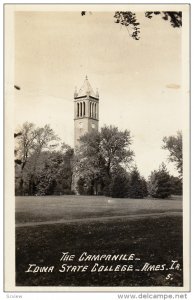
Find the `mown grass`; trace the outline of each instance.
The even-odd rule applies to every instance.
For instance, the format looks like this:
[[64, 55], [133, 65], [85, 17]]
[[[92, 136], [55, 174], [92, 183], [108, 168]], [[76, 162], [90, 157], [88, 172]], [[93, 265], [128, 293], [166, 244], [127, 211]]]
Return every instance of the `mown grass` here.
[[68, 220], [84, 218], [101, 217], [106, 217], [128, 215], [132, 215], [148, 213], [168, 212], [173, 211], [173, 212], [182, 211], [182, 204], [181, 197], [172, 200], [166, 199], [161, 200], [161, 199], [115, 199], [100, 196], [49, 196], [37, 197], [31, 196], [33, 197], [16, 197], [16, 223], [34, 222], [55, 221], [63, 219], [64, 220]]
[[[110, 254], [135, 253], [141, 260], [137, 263], [142, 265], [146, 262], [153, 264], [168, 264], [173, 260], [178, 260], [182, 267], [182, 218], [178, 216], [169, 217], [168, 216], [157, 218], [147, 218], [136, 220], [115, 220], [107, 222], [92, 222], [73, 224], [58, 224], [16, 228], [16, 285], [21, 286], [128, 286], [183, 286], [183, 275], [181, 270], [174, 270], [170, 271], [174, 279], [170, 280], [165, 279], [170, 270], [161, 271], [141, 272], [96, 272], [92, 273], [88, 271], [84, 273], [63, 273], [57, 272], [61, 265], [60, 259], [62, 252], [69, 252], [76, 255], [76, 257], [80, 256], [82, 252], [86, 251], [91, 254]], [[53, 273], [26, 273], [29, 264], [36, 264], [40, 266], [49, 266], [54, 265], [55, 269]], [[87, 262], [90, 266], [95, 264]], [[78, 264], [77, 260], [72, 264]], [[117, 261], [116, 264], [122, 263]]]

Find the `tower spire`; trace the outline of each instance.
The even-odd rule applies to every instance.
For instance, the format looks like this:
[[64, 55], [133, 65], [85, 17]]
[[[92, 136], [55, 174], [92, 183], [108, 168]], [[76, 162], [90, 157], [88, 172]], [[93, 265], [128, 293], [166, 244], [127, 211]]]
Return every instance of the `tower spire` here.
[[77, 97], [89, 96], [96, 97], [96, 93], [94, 93], [94, 91], [91, 85], [90, 84], [89, 79], [88, 81], [88, 76], [86, 75], [84, 82], [82, 86], [78, 92], [77, 93]]

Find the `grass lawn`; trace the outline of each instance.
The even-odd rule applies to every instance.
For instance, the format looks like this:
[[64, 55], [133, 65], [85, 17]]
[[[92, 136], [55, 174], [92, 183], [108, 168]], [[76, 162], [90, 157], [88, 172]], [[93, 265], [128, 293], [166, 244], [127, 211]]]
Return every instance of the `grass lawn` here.
[[[98, 222], [92, 221], [92, 216], [110, 216], [144, 213], [152, 211], [165, 211], [169, 208], [170, 211], [181, 211], [181, 201], [176, 199], [171, 200], [136, 200], [122, 199], [120, 203], [117, 199], [111, 199], [112, 202], [108, 202], [108, 199], [103, 197], [86, 197], [85, 200], [80, 197], [69, 196], [67, 197], [47, 197], [40, 199], [36, 197], [19, 197], [16, 201], [16, 223], [22, 223], [36, 220], [40, 221], [63, 218], [91, 217], [91, 220], [84, 223], [42, 225], [38, 226], [20, 227], [16, 228], [16, 285], [21, 286], [182, 286], [183, 282], [183, 278], [181, 270], [168, 270], [172, 260], [177, 260], [180, 264], [182, 269], [182, 216], [176, 216], [146, 217], [138, 220], [126, 219], [109, 220], [109, 223], [102, 219]], [[141, 270], [146, 262], [156, 265], [166, 264], [165, 270], [121, 272], [122, 271], [104, 272], [91, 272], [92, 267], [96, 262], [100, 265], [115, 266], [119, 264], [133, 264], [135, 269], [137, 268]], [[84, 252], [91, 254], [125, 254], [135, 253], [136, 257], [141, 259], [138, 261], [88, 261], [80, 263], [77, 258]], [[86, 272], [59, 272], [62, 264], [74, 265], [76, 266], [82, 264], [88, 265]], [[35, 264], [39, 266], [54, 266], [53, 272], [41, 273], [24, 272], [28, 269], [29, 264]], [[74, 261], [65, 262], [59, 261], [63, 252], [68, 252], [76, 256]], [[170, 272], [172, 280], [165, 279]]]
[[129, 215], [146, 214], [164, 212], [182, 212], [182, 197], [179, 196], [169, 200], [151, 199], [115, 199], [106, 197], [92, 196], [53, 196], [33, 197], [26, 196], [24, 197], [16, 197], [16, 223], [35, 222], [46, 221], [69, 220], [83, 218], [119, 216]]

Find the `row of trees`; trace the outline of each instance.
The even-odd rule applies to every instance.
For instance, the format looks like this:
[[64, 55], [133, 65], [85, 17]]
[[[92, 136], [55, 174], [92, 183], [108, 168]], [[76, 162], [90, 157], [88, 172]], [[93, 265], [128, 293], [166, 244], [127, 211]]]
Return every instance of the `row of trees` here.
[[131, 136], [129, 131], [119, 131], [118, 128], [112, 126], [108, 127], [104, 126], [101, 131], [84, 135], [80, 140], [80, 146], [77, 150], [75, 156], [77, 160], [76, 164], [76, 177], [79, 178], [78, 183], [78, 192], [81, 194], [97, 194], [101, 193], [106, 196], [117, 197], [142, 198], [149, 195], [155, 198], [166, 198], [172, 194], [182, 194], [182, 136], [181, 132], [178, 132], [176, 137], [164, 137], [163, 142], [163, 149], [169, 149], [169, 161], [174, 162], [180, 175], [179, 178], [170, 176], [164, 163], [159, 168], [151, 173], [147, 182], [140, 174], [136, 166], [132, 167], [134, 155], [133, 151], [130, 148], [132, 141]]
[[154, 198], [166, 198], [173, 194], [174, 195], [182, 195], [182, 183], [180, 179], [174, 176], [170, 176], [166, 168], [165, 164], [162, 163], [158, 170], [153, 171], [149, 177], [147, 182], [144, 177], [141, 177], [137, 167], [134, 167], [132, 171], [128, 174], [120, 173], [113, 177], [113, 181], [111, 182], [110, 189], [110, 197], [133, 198], [144, 198], [148, 196], [148, 195]]
[[49, 125], [40, 128], [31, 123], [25, 122], [15, 137], [16, 142], [15, 157], [16, 182], [15, 187], [16, 195], [39, 195], [70, 194], [76, 192], [80, 194], [91, 195], [95, 194], [116, 197], [143, 198], [149, 195], [156, 198], [165, 198], [172, 194], [182, 194], [182, 135], [178, 131], [177, 136], [163, 138], [163, 148], [169, 150], [169, 160], [175, 162], [176, 167], [180, 174], [179, 178], [170, 176], [164, 164], [161, 165], [159, 169], [152, 172], [147, 182], [140, 174], [137, 167], [133, 165], [134, 153], [131, 149], [132, 139], [129, 131], [119, 131], [117, 127], [111, 126], [104, 126], [99, 132], [94, 131], [81, 137], [79, 149], [73, 149], [64, 143], [60, 144], [59, 139]]

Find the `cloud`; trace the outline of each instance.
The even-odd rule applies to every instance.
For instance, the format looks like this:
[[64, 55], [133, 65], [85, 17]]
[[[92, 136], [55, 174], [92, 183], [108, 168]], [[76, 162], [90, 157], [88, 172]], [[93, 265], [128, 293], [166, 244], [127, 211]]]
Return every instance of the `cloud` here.
[[166, 87], [172, 89], [179, 89], [180, 87], [180, 85], [171, 83], [172, 84], [167, 84]]

